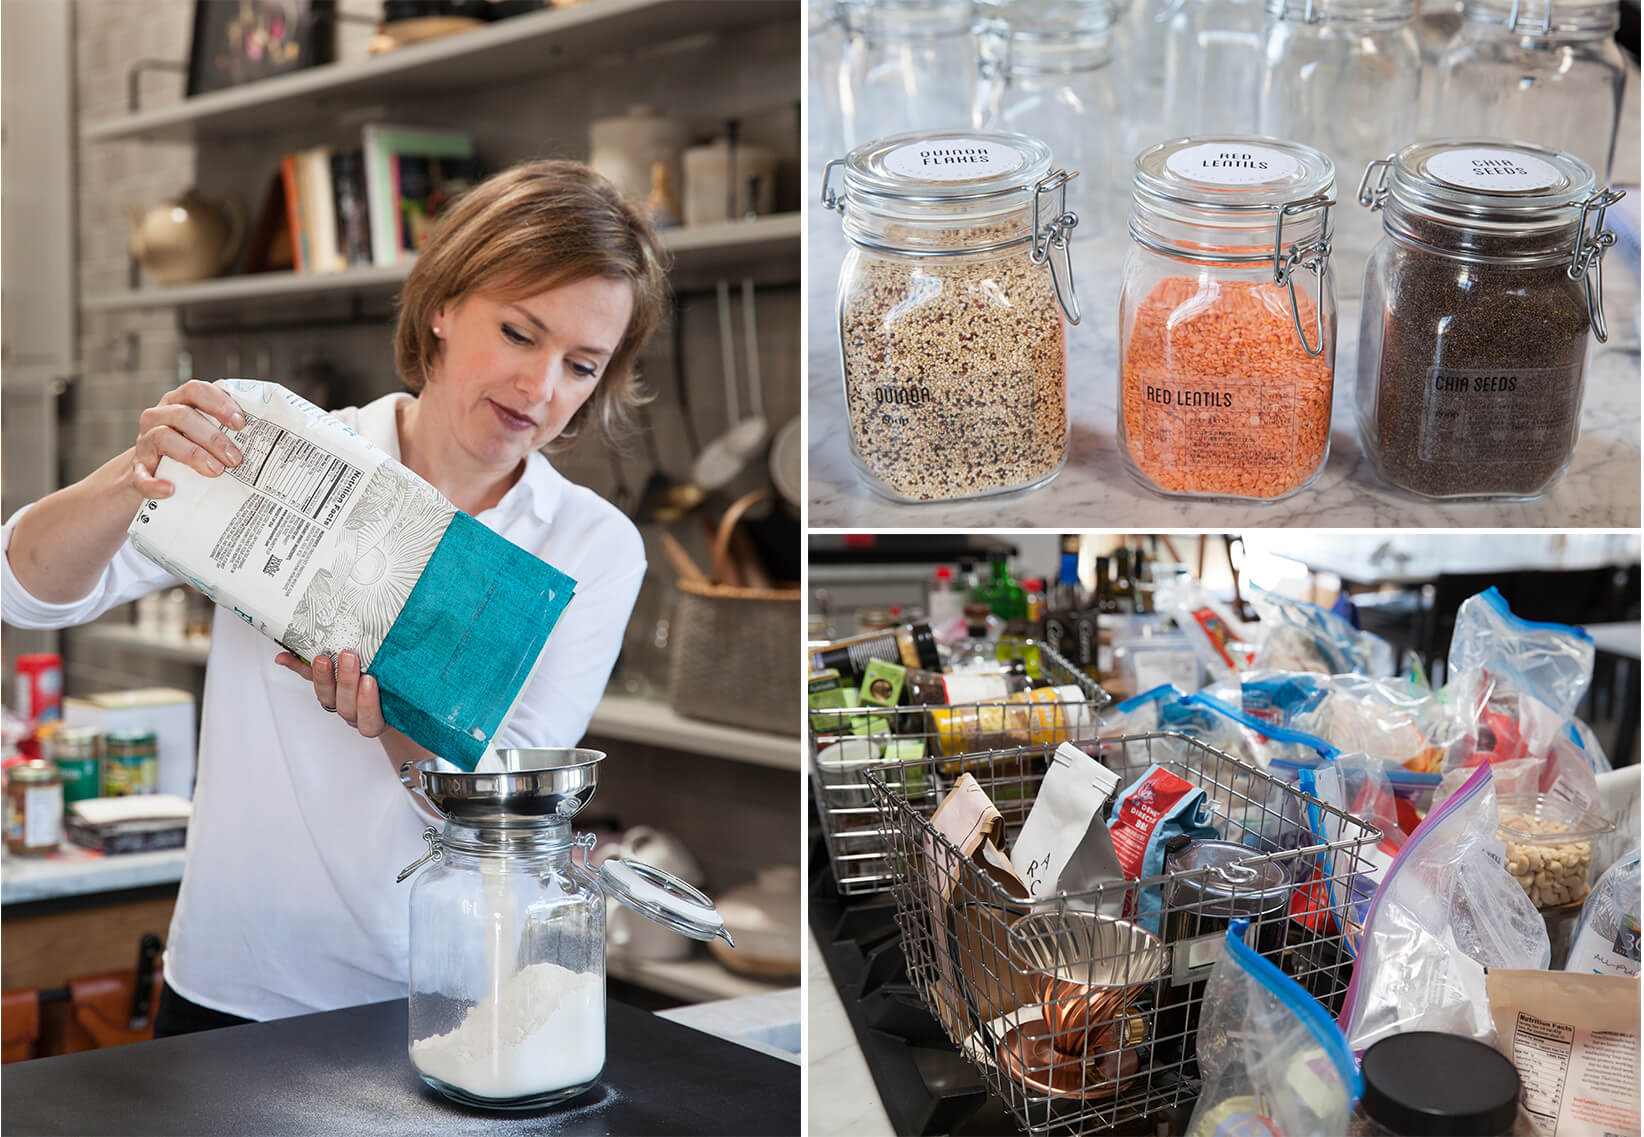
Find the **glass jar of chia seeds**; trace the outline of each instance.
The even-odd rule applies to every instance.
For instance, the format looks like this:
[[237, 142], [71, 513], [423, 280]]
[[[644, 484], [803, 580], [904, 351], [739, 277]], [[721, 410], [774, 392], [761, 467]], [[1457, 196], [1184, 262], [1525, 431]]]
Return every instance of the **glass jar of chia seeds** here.
[[1330, 259], [1335, 180], [1332, 160], [1315, 148], [1275, 139], [1224, 135], [1181, 138], [1154, 146], [1136, 157], [1129, 225], [1132, 243], [1125, 262], [1120, 298], [1118, 439], [1125, 466], [1146, 489], [1171, 497], [1274, 501], [1296, 493], [1316, 478], [1328, 454], [1336, 333], [1336, 313]]
[[1603, 341], [1601, 258], [1616, 236], [1604, 229], [1605, 211], [1622, 195], [1596, 186], [1594, 170], [1574, 155], [1523, 143], [1486, 140], [1450, 140], [1415, 144], [1369, 166], [1359, 190], [1359, 203], [1382, 214], [1385, 236], [1366, 265], [1355, 407], [1362, 447], [1379, 477], [1404, 493], [1427, 499], [1521, 500], [1544, 493], [1567, 469], [1577, 440], [1590, 337]]
[[975, 498], [1038, 487], [1057, 475], [1066, 460], [1069, 434], [1065, 321], [1079, 322], [1068, 248], [1077, 217], [1066, 208], [1066, 185], [1074, 175], [1054, 167], [1049, 146], [1024, 134], [978, 130], [897, 134], [857, 148], [828, 164], [822, 183], [822, 204], [839, 211], [850, 246], [841, 269], [838, 292], [840, 343], [849, 439], [854, 465], [871, 489], [894, 500], [912, 502]]

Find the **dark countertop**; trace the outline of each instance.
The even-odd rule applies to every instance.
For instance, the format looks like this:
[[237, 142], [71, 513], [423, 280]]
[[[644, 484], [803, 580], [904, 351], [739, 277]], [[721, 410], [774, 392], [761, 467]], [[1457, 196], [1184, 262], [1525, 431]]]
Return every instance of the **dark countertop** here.
[[472, 1109], [449, 1102], [423, 1083], [407, 1057], [407, 1001], [398, 1000], [113, 1048], [7, 1064], [0, 1073], [0, 1125], [8, 1135], [59, 1134], [256, 1134], [407, 1137], [413, 1134], [798, 1134], [800, 1129], [800, 1067], [612, 1001], [607, 1004], [607, 1064], [598, 1086], [559, 1107], [520, 1113]]

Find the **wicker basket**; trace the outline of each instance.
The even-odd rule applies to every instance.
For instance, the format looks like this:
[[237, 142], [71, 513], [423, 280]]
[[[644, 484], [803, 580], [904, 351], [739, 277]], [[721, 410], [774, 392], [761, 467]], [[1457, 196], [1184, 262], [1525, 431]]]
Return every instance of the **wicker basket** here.
[[[797, 736], [801, 723], [801, 591], [795, 588], [737, 587], [683, 577], [677, 582], [680, 593], [673, 624], [673, 650], [670, 662], [670, 703], [681, 716]], [[768, 491], [740, 498], [724, 515], [714, 546], [716, 579], [725, 579], [731, 535], [747, 507], [772, 496]]]

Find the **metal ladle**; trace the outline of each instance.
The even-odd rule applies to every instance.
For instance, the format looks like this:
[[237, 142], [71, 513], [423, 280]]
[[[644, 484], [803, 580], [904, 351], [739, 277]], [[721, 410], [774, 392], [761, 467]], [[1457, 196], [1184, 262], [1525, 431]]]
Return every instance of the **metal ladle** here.
[[720, 279], [717, 288], [722, 364], [725, 376], [728, 415], [731, 425], [727, 432], [709, 442], [697, 459], [693, 469], [694, 482], [710, 490], [719, 489], [732, 481], [763, 448], [769, 433], [769, 423], [763, 414], [753, 282], [750, 277], [742, 280], [743, 322], [750, 383], [750, 416], [741, 419], [736, 377], [734, 335], [732, 330], [728, 283]]

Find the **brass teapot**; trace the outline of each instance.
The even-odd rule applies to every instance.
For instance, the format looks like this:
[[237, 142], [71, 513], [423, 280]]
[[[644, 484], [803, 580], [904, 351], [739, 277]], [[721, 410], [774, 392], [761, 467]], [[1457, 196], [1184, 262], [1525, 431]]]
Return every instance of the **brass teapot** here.
[[131, 227], [130, 250], [157, 284], [174, 285], [207, 279], [221, 274], [238, 254], [245, 229], [245, 211], [239, 199], [230, 193], [208, 198], [191, 187], [175, 199], [155, 205], [145, 214], [134, 206], [126, 206]]

